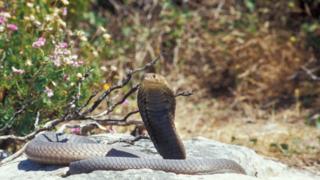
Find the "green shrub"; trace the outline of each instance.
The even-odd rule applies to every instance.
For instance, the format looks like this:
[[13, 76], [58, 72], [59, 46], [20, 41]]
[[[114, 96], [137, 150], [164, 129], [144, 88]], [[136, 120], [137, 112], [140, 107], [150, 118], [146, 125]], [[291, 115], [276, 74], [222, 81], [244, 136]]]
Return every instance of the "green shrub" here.
[[[34, 123], [38, 113], [41, 121], [42, 122], [61, 116], [64, 110], [73, 97], [80, 93], [81, 94], [79, 104], [89, 95], [90, 87], [96, 86], [100, 81], [100, 75], [98, 67], [99, 54], [94, 51], [95, 46], [104, 47], [106, 42], [102, 36], [91, 41], [87, 38], [93, 33], [105, 33], [104, 28], [89, 33], [84, 30], [76, 30], [75, 27], [81, 27], [79, 21], [83, 19], [83, 10], [88, 7], [89, 1], [75, 0], [70, 3], [66, 0], [60, 1], [39, 0], [26, 2], [22, 1], [9, 1], [0, 2], [0, 124], [1, 134], [6, 134], [5, 130], [10, 130], [18, 134], [24, 134], [30, 132], [34, 127]], [[85, 80], [78, 92], [77, 82], [91, 69], [89, 79]], [[77, 22], [72, 25], [66, 23], [70, 21]]]

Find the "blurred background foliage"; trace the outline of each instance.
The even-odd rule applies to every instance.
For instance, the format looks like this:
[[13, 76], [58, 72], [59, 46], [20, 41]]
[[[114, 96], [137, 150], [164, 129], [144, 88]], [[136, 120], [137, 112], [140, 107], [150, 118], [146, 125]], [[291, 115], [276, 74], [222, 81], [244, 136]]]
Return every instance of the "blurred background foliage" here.
[[[177, 119], [177, 126], [183, 137], [202, 135], [228, 142], [248, 145], [265, 154], [269, 152], [284, 154], [310, 154], [311, 160], [319, 157], [320, 134], [313, 126], [320, 126], [319, 110], [320, 50], [320, 0], [189, 0], [65, 0], [6, 0], [0, 2], [1, 17], [7, 19], [0, 26], [0, 129], [10, 122], [10, 128], [4, 128], [3, 134], [13, 133], [24, 134], [34, 129], [33, 125], [38, 111], [42, 122], [61, 116], [64, 107], [77, 92], [75, 85], [87, 71], [91, 70], [90, 75], [81, 89], [81, 96], [79, 104], [94, 91], [106, 89], [113, 83], [122, 78], [126, 69], [141, 66], [160, 54], [162, 60], [149, 71], [164, 74], [175, 90], [192, 89], [196, 92], [191, 98], [179, 99]], [[257, 137], [250, 137], [244, 142], [239, 140], [240, 136], [249, 126], [274, 120], [284, 123], [286, 128], [291, 126], [295, 128], [280, 139], [267, 137], [267, 145], [260, 149], [256, 147], [262, 141]], [[70, 56], [76, 57], [74, 61], [64, 60], [64, 64], [56, 66], [53, 56], [60, 44], [65, 42]], [[210, 127], [221, 127], [230, 122], [238, 126], [227, 130], [234, 133], [227, 133], [222, 137], [213, 134], [218, 130]], [[33, 43], [41, 37], [46, 39], [45, 45], [38, 48], [33, 47]], [[27, 103], [27, 108], [21, 112], [13, 123], [9, 119]], [[134, 96], [130, 102], [131, 109], [135, 109]], [[185, 117], [190, 117], [191, 125], [184, 122]], [[302, 129], [308, 125], [312, 125], [312, 129]], [[17, 25], [17, 30], [7, 24]], [[299, 130], [309, 134], [304, 136]], [[237, 123], [243, 124], [243, 129]], [[50, 89], [54, 95], [50, 96]], [[253, 136], [253, 132], [247, 133]]]
[[[162, 59], [161, 64], [152, 71], [167, 75], [170, 80], [175, 83], [175, 87], [193, 88], [204, 98], [229, 98], [256, 105], [260, 108], [270, 110], [285, 108], [295, 105], [301, 108], [311, 108], [317, 112], [319, 103], [319, 85], [316, 77], [319, 73], [319, 15], [319, 0], [293, 0], [283, 1], [269, 0], [265, 1], [253, 0], [236, 1], [232, 0], [217, 1], [213, 0], [198, 1], [194, 0], [181, 1], [177, 0], [167, 1], [104, 1], [94, 1], [92, 8], [97, 11], [84, 15], [89, 22], [104, 23], [113, 40], [108, 51], [102, 54], [107, 60], [102, 63], [106, 64], [115, 62], [119, 68], [141, 64], [161, 52]], [[314, 76], [310, 76], [311, 71]]]

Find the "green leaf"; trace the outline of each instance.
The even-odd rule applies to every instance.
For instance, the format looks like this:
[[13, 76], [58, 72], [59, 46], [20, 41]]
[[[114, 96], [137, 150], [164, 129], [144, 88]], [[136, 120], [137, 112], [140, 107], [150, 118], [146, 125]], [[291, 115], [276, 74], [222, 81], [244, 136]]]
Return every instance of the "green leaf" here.
[[249, 12], [253, 12], [255, 10], [255, 6], [256, 4], [255, 0], [245, 0], [244, 2], [246, 7], [251, 11]]
[[316, 120], [316, 127], [320, 129], [320, 118], [319, 116]]
[[40, 77], [36, 80], [35, 85], [35, 87], [36, 91], [41, 92], [43, 91], [48, 82], [48, 79], [44, 77]]

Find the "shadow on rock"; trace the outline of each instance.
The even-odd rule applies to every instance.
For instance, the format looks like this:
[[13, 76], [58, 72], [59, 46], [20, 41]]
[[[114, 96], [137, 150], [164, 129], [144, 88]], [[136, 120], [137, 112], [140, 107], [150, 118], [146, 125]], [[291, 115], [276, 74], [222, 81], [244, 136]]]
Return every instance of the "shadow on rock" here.
[[53, 171], [63, 167], [65, 166], [49, 165], [45, 165], [41, 164], [28, 160], [24, 160], [22, 161], [18, 164], [18, 168], [19, 170], [30, 171]]

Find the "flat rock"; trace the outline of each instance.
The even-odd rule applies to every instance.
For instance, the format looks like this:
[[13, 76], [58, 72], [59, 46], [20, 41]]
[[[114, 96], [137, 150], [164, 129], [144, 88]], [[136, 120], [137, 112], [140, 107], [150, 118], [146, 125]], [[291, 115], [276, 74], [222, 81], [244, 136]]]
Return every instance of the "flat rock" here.
[[[320, 176], [307, 171], [300, 170], [288, 167], [287, 165], [271, 160], [257, 154], [252, 150], [248, 148], [240, 146], [226, 144], [200, 137], [184, 141], [187, 151], [187, 158], [222, 158], [231, 159], [239, 163], [246, 171], [248, 175], [232, 174], [216, 174], [194, 175], [189, 175], [170, 173], [159, 171], [155, 171], [148, 169], [132, 169], [124, 171], [97, 171], [87, 174], [79, 174], [66, 177], [61, 177], [67, 172], [68, 167], [55, 166], [49, 165], [43, 165], [27, 160], [26, 156], [24, 155], [15, 160], [5, 164], [0, 167], [0, 179], [40, 179], [44, 180], [67, 179], [73, 180], [98, 179], [144, 179], [148, 180], [153, 179], [164, 179], [168, 180], [173, 179], [206, 179], [225, 180], [229, 179], [246, 180], [255, 180], [259, 179], [270, 180], [280, 180], [284, 179], [297, 180], [313, 180], [320, 179]], [[140, 140], [136, 142], [132, 145], [127, 143], [116, 141], [123, 140], [128, 140], [133, 139], [133, 137], [125, 134], [106, 134], [104, 135], [90, 136], [99, 143], [112, 143], [129, 148], [159, 157], [151, 141], [146, 139]]]

